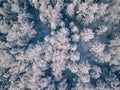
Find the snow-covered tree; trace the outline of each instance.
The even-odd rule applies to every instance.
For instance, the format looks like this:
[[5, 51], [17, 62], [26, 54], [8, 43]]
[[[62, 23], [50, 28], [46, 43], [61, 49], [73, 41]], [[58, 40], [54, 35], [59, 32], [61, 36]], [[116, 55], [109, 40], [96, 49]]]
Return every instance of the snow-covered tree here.
[[119, 9], [120, 5], [120, 0], [0, 0], [0, 90], [120, 90], [120, 71], [120, 25], [119, 27], [120, 19], [120, 13]]

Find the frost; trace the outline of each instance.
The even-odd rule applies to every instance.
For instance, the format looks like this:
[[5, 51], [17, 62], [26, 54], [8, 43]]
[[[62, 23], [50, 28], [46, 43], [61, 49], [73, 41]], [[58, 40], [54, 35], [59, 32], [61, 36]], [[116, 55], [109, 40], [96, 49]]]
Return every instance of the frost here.
[[73, 16], [74, 14], [74, 4], [69, 4], [67, 7], [66, 11], [69, 16]]
[[101, 35], [107, 31], [108, 29], [109, 28], [105, 26], [101, 26], [99, 30], [97, 30], [97, 34], [100, 35]]
[[110, 49], [110, 53], [112, 57], [112, 59], [110, 63], [115, 65], [119, 65], [120, 52], [120, 48], [119, 45], [120, 45], [119, 41], [119, 37], [115, 37], [115, 39], [110, 41], [110, 46], [109, 44]]
[[81, 33], [80, 35], [82, 40], [86, 42], [93, 38], [94, 38], [94, 34], [92, 30], [90, 29], [84, 29]]
[[106, 16], [104, 20], [106, 21], [104, 22], [108, 22], [110, 26], [111, 25], [114, 23], [114, 24], [118, 24], [120, 19], [120, 11], [119, 7], [120, 9], [119, 3], [120, 5], [120, 1], [119, 0], [115, 0], [111, 2], [110, 5], [110, 6], [107, 10], [106, 14], [107, 18]]
[[120, 19], [119, 17], [120, 15], [119, 7], [120, 1], [118, 0], [58, 0], [0, 0], [0, 90], [120, 90], [120, 54], [120, 25], [119, 27]]
[[100, 67], [94, 66], [93, 66], [90, 73], [91, 77], [97, 79], [101, 76], [102, 71], [101, 71]]
[[24, 40], [21, 40], [25, 38], [27, 39], [25, 41], [30, 41], [28, 40], [33, 37], [36, 33], [35, 30], [32, 29], [33, 26], [32, 23], [30, 25], [26, 23], [21, 25], [17, 24], [18, 25], [15, 24], [12, 28], [12, 29], [8, 34], [6, 37], [6, 39], [8, 42], [12, 42], [16, 41], [16, 44], [20, 45], [24, 45], [23, 41], [24, 42]]
[[98, 6], [97, 4], [90, 5], [92, 4], [82, 3], [84, 4], [79, 4], [78, 9], [77, 13], [76, 11], [77, 14], [76, 19], [81, 20], [78, 22], [82, 21], [82, 23], [87, 24], [92, 23], [94, 21], [95, 17], [94, 15], [95, 15], [96, 12], [97, 14]]
[[100, 43], [95, 42], [94, 44], [90, 46], [90, 50], [91, 52], [95, 52], [97, 54], [102, 53], [105, 47], [105, 45]]

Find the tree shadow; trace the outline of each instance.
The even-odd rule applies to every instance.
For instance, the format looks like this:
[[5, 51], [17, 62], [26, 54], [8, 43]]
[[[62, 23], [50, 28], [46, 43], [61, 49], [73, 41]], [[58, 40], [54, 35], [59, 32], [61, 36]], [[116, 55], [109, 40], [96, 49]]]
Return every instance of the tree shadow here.
[[[76, 78], [77, 80], [77, 75], [71, 72], [71, 71], [67, 69], [65, 70], [64, 70], [62, 74], [64, 80], [65, 78], [66, 80], [67, 86], [66, 90], [70, 90], [76, 86], [77, 81]], [[74, 81], [74, 79], [75, 79], [75, 80]]]
[[44, 37], [50, 33], [50, 28], [49, 30], [48, 26], [41, 22], [40, 17], [39, 19], [40, 12], [39, 14], [39, 10], [38, 10], [34, 7], [31, 5], [29, 0], [27, 0], [25, 1], [26, 5], [26, 8], [27, 6], [26, 11], [31, 14], [33, 18], [30, 19], [30, 23], [31, 22], [33, 21], [34, 23], [34, 27], [33, 27], [36, 31], [37, 32], [35, 36], [28, 42], [30, 43], [34, 43], [34, 44], [38, 42], [39, 41], [40, 42], [44, 42]]

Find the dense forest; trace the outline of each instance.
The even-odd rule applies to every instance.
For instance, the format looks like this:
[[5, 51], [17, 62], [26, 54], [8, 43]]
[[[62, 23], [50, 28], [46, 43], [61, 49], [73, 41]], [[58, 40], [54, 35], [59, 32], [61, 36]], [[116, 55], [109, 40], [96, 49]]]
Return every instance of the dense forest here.
[[0, 90], [120, 90], [120, 0], [0, 0]]

